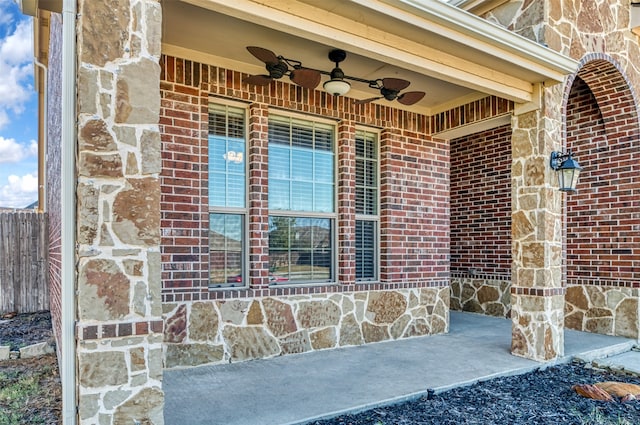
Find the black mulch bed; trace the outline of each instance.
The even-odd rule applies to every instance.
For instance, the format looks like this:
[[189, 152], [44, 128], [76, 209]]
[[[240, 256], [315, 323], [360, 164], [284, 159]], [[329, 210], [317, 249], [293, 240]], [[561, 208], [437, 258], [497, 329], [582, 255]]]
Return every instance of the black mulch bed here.
[[51, 323], [51, 314], [47, 311], [40, 311], [42, 312], [19, 314], [9, 319], [0, 318], [0, 345], [4, 346], [9, 345], [11, 351], [16, 351], [22, 347], [41, 342], [48, 341], [53, 337]]
[[608, 381], [614, 381], [640, 384], [640, 378], [587, 368], [581, 364], [569, 364], [535, 371], [524, 375], [496, 379], [395, 405], [377, 408], [354, 415], [346, 415], [331, 419], [313, 422], [314, 425], [394, 425], [435, 424], [439, 425], [482, 424], [532, 425], [537, 424], [601, 424], [640, 425], [640, 400], [623, 403], [591, 400], [578, 395], [571, 389], [572, 385]]

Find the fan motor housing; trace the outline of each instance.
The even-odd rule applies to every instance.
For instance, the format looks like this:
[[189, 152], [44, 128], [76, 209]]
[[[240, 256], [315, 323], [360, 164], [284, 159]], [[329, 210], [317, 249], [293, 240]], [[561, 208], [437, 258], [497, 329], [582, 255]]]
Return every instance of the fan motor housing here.
[[277, 79], [281, 78], [286, 74], [288, 70], [288, 66], [282, 61], [279, 62], [274, 64], [266, 64], [268, 70], [271, 78]]

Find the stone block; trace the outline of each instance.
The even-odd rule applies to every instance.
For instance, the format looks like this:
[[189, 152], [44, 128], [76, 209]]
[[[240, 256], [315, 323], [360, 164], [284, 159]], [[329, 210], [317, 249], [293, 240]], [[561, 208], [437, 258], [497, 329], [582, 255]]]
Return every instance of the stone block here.
[[224, 351], [221, 345], [199, 344], [166, 344], [166, 351], [165, 364], [167, 368], [183, 366], [196, 366], [204, 364], [220, 362], [224, 356]]
[[0, 346], [0, 361], [9, 359], [10, 355], [10, 346]]
[[80, 353], [78, 357], [79, 363], [79, 376], [80, 384], [86, 387], [97, 388], [113, 385], [122, 385], [128, 382], [128, 371], [124, 352], [107, 351], [109, 352], [102, 352]]
[[244, 319], [249, 307], [249, 301], [243, 300], [232, 300], [220, 301], [218, 304], [218, 309], [220, 310], [221, 320], [225, 323], [230, 323], [236, 325], [240, 325], [243, 323]]
[[277, 340], [262, 327], [238, 327], [229, 325], [224, 327], [223, 332], [223, 336], [231, 356], [231, 361], [241, 361], [269, 357], [280, 354], [280, 347]]
[[293, 313], [290, 305], [272, 298], [265, 298], [262, 303], [266, 317], [267, 324], [270, 331], [277, 337], [292, 333], [297, 331], [297, 327]]
[[47, 354], [51, 354], [55, 352], [55, 349], [52, 343], [48, 342], [39, 343], [20, 348], [20, 358], [29, 358], [42, 356]]
[[314, 350], [332, 348], [336, 346], [337, 340], [336, 331], [334, 327], [330, 327], [323, 329], [319, 330], [310, 334], [311, 345]]
[[182, 304], [177, 309], [174, 314], [166, 319], [165, 326], [165, 342], [172, 343], [178, 343], [183, 341], [186, 337], [186, 328], [187, 324], [186, 313], [186, 305]]
[[82, 26], [80, 30], [78, 46], [79, 50], [79, 61], [100, 67], [125, 55], [125, 48], [129, 37], [128, 24], [131, 18], [129, 6], [111, 0], [109, 1], [85, 1], [79, 2], [81, 15], [87, 17], [82, 20]]
[[247, 314], [247, 325], [262, 325], [264, 322], [264, 317], [262, 312], [261, 307], [259, 302], [254, 300], [251, 305]]
[[213, 303], [198, 302], [191, 304], [191, 309], [189, 317], [189, 338], [193, 341], [214, 341], [218, 333], [219, 321], [218, 316]]
[[309, 329], [310, 328], [332, 326], [338, 326], [342, 314], [339, 306], [331, 301], [327, 300], [323, 301], [301, 302], [298, 307], [297, 317], [301, 327]]
[[116, 195], [113, 205], [113, 220], [112, 227], [114, 232], [123, 243], [135, 245], [157, 245], [160, 241], [160, 190], [159, 179], [154, 177], [138, 179], [128, 179], [126, 188]]
[[113, 416], [113, 424], [164, 424], [163, 410], [164, 404], [164, 393], [158, 388], [153, 387], [151, 388], [144, 388], [117, 408]]
[[291, 334], [279, 339], [280, 346], [282, 351], [281, 354], [294, 354], [306, 352], [311, 350], [311, 345], [308, 330], [304, 329], [300, 331], [293, 334]]
[[360, 328], [355, 318], [354, 314], [348, 314], [343, 320], [340, 329], [339, 346], [359, 345], [363, 345], [364, 341]]
[[407, 300], [401, 293], [393, 291], [386, 291], [382, 292], [374, 292], [370, 293], [366, 314], [368, 319], [377, 324], [391, 324], [406, 312], [407, 308]]
[[380, 326], [372, 324], [368, 322], [362, 322], [362, 334], [366, 343], [377, 342], [388, 340], [390, 336], [387, 329], [387, 326]]

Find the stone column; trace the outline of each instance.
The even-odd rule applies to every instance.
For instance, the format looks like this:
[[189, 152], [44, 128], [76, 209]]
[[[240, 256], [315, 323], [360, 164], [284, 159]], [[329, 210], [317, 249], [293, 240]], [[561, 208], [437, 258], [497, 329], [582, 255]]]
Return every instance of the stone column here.
[[562, 255], [562, 212], [561, 207], [562, 193], [558, 191], [555, 173], [548, 165], [551, 151], [561, 150], [561, 87], [558, 85], [549, 89], [544, 89], [540, 109], [514, 115], [512, 123], [513, 128], [512, 145], [512, 287], [511, 291], [512, 309], [512, 354], [540, 361], [551, 360], [564, 354], [564, 290], [561, 279]]
[[78, 258], [77, 307], [77, 346], [79, 422], [83, 424], [162, 424], [164, 396], [162, 389], [162, 320], [160, 270], [160, 194], [159, 173], [161, 168], [159, 127], [161, 6], [157, 0], [78, 0], [77, 59], [78, 66], [77, 127], [77, 254]]

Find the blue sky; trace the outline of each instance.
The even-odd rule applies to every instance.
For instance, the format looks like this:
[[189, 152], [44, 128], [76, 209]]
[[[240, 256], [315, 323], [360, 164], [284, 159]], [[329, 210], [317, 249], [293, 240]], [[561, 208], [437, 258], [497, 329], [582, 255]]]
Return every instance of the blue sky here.
[[32, 38], [33, 34], [32, 19], [22, 15], [14, 0], [0, 0], [0, 207], [22, 208], [37, 200], [37, 96], [34, 90]]

